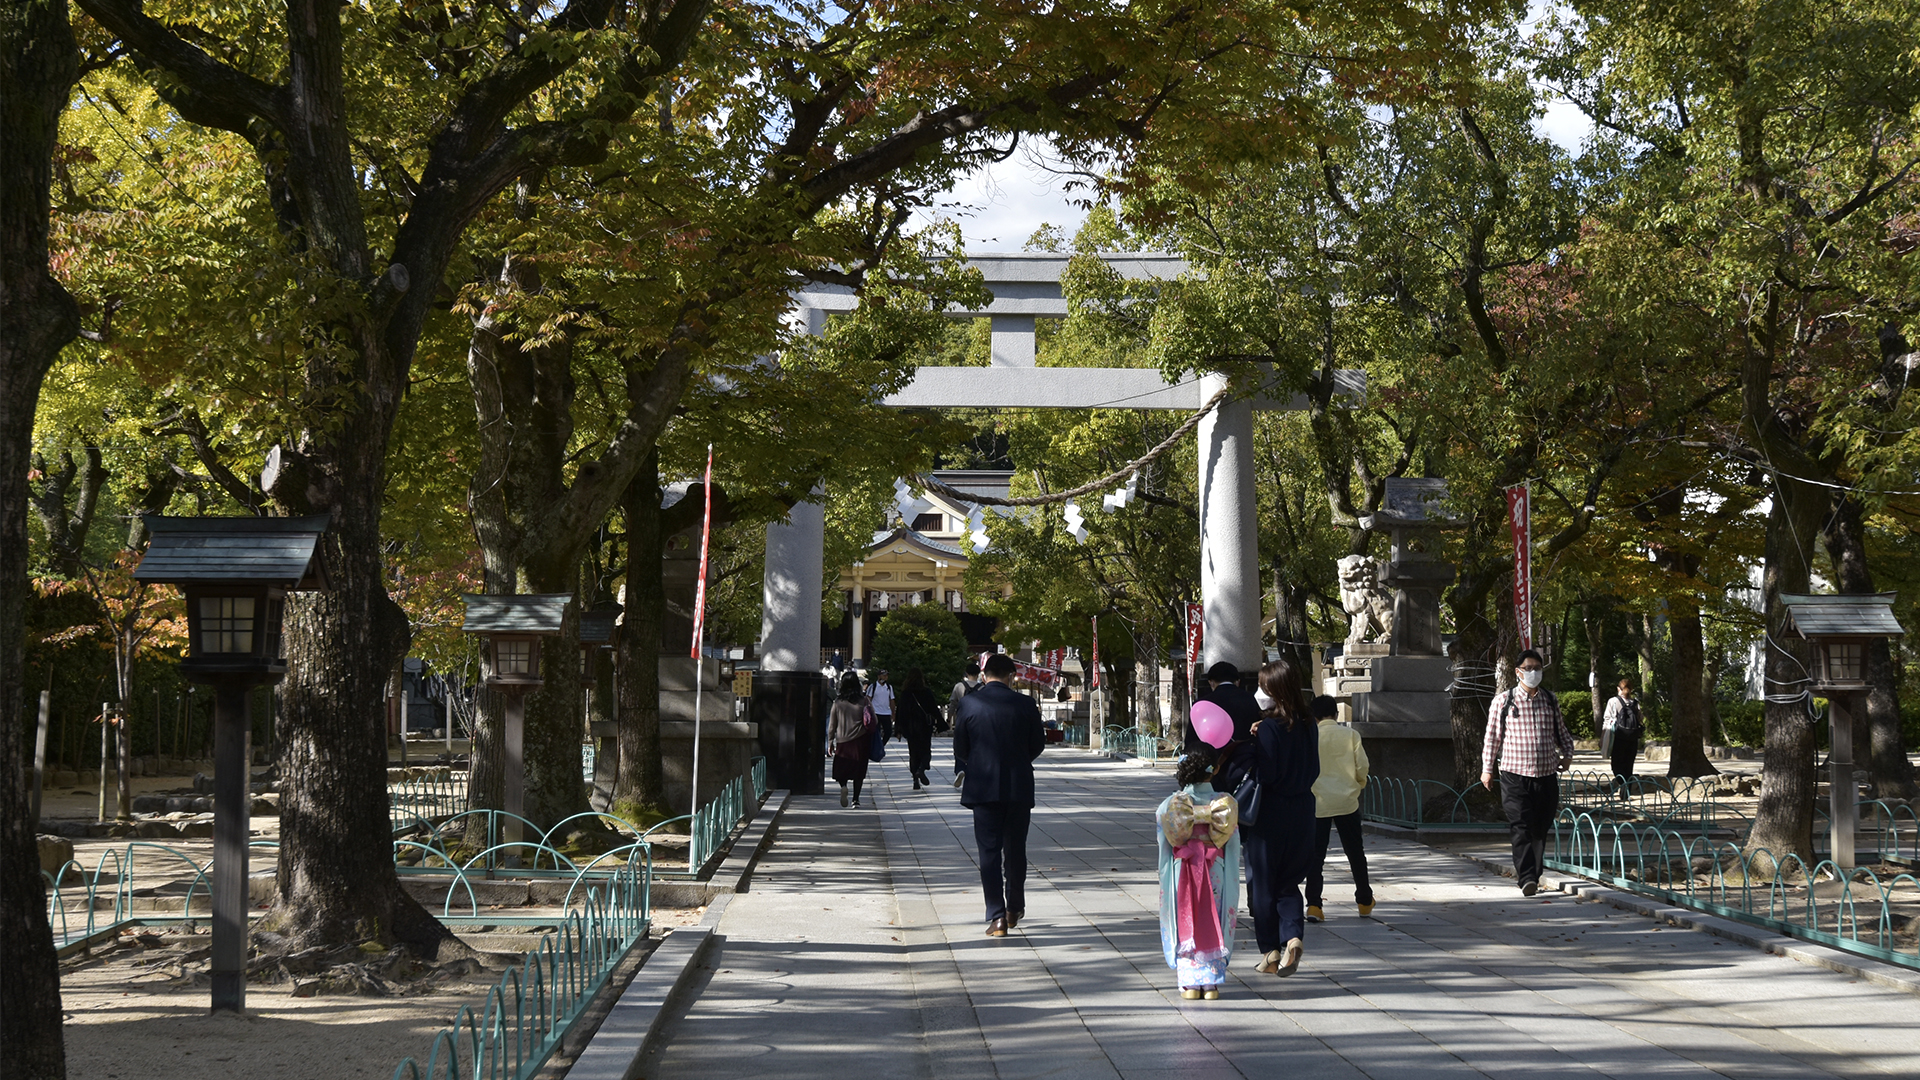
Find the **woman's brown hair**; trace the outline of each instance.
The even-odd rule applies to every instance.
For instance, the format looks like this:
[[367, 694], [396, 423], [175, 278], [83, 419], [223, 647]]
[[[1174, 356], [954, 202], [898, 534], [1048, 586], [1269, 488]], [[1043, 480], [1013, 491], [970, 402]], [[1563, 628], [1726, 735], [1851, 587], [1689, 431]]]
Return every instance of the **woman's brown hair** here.
[[1263, 665], [1259, 673], [1259, 686], [1275, 704], [1262, 712], [1263, 717], [1279, 719], [1290, 729], [1298, 717], [1304, 714], [1304, 695], [1299, 676], [1293, 666], [1285, 659], [1276, 659]]

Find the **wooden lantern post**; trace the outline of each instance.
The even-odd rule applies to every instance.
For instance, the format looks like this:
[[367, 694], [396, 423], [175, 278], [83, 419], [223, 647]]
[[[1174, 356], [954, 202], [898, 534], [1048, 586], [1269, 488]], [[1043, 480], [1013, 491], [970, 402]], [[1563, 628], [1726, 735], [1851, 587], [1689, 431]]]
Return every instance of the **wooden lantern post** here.
[[1828, 698], [1830, 718], [1830, 856], [1842, 871], [1855, 868], [1855, 836], [1857, 820], [1857, 791], [1853, 776], [1853, 718], [1863, 715], [1867, 691], [1867, 658], [1870, 645], [1877, 640], [1905, 635], [1892, 610], [1897, 593], [1837, 595], [1782, 595], [1779, 600], [1788, 609], [1788, 627], [1813, 645], [1812, 693]]
[[466, 595], [464, 630], [482, 635], [487, 644], [485, 684], [504, 695], [504, 750], [503, 808], [510, 816], [505, 825], [503, 842], [516, 844], [524, 841], [524, 693], [544, 685], [541, 651], [541, 638], [560, 636], [569, 594], [523, 594], [519, 595]]
[[316, 557], [330, 517], [274, 518], [181, 518], [147, 515], [142, 518], [153, 540], [134, 574], [137, 581], [181, 586], [188, 611], [189, 645], [180, 669], [188, 681], [210, 685], [214, 691], [214, 855], [212, 873], [211, 1011], [243, 1012], [245, 1006], [249, 900], [250, 740], [249, 691], [255, 686], [277, 684], [287, 671], [281, 648], [284, 601], [289, 591], [327, 588], [323, 560]]

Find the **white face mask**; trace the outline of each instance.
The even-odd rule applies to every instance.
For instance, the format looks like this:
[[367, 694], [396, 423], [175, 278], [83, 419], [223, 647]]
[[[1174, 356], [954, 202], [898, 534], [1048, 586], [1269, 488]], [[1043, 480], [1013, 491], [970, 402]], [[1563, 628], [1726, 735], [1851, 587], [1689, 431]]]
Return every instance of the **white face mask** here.
[[1529, 689], [1538, 688], [1543, 678], [1543, 671], [1539, 669], [1519, 669], [1518, 674], [1519, 683]]
[[1259, 708], [1264, 711], [1273, 708], [1275, 702], [1263, 689], [1257, 688], [1254, 693], [1254, 698]]

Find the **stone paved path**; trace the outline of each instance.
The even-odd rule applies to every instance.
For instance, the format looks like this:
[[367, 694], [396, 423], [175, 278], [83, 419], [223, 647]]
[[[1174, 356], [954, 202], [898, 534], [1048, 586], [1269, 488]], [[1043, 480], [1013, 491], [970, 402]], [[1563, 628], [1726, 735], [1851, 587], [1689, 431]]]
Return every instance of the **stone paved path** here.
[[1329, 922], [1310, 927], [1302, 973], [1286, 980], [1254, 974], [1250, 927], [1244, 921], [1226, 995], [1217, 1002], [1183, 1002], [1159, 953], [1150, 811], [1171, 787], [1166, 774], [1063, 750], [1042, 758], [1026, 923], [1007, 939], [984, 938], [969, 816], [949, 786], [914, 793], [900, 762], [876, 765], [877, 809], [840, 810], [835, 796], [794, 798], [749, 893], [735, 897], [719, 924], [725, 948], [661, 1053], [641, 1065], [651, 1080], [767, 1078], [1006, 1078], [1222, 1080], [1244, 1077], [1727, 1077], [1920, 1076], [1920, 998], [1568, 896], [1521, 898], [1510, 882], [1417, 844], [1368, 837], [1379, 904], [1370, 920], [1356, 917], [1342, 858], [1329, 860]]

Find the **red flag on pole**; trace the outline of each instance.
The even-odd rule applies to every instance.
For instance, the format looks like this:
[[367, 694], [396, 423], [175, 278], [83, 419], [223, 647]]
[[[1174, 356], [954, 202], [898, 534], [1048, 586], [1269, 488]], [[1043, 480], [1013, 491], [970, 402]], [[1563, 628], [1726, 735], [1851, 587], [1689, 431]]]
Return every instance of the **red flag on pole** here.
[[1204, 609], [1201, 603], [1189, 602], [1185, 605], [1186, 611], [1186, 656], [1189, 666], [1199, 662], [1204, 644]]
[[1092, 667], [1089, 684], [1089, 688], [1099, 688], [1102, 684], [1098, 639], [1097, 616], [1092, 618]]
[[692, 643], [689, 657], [698, 659], [701, 655], [701, 648], [703, 643], [705, 595], [707, 582], [712, 504], [711, 488], [713, 453], [710, 443], [704, 481], [705, 501], [697, 579]]
[[1514, 549], [1513, 591], [1515, 615], [1522, 650], [1532, 648], [1533, 594], [1531, 575], [1531, 513], [1530, 482], [1505, 488]]

